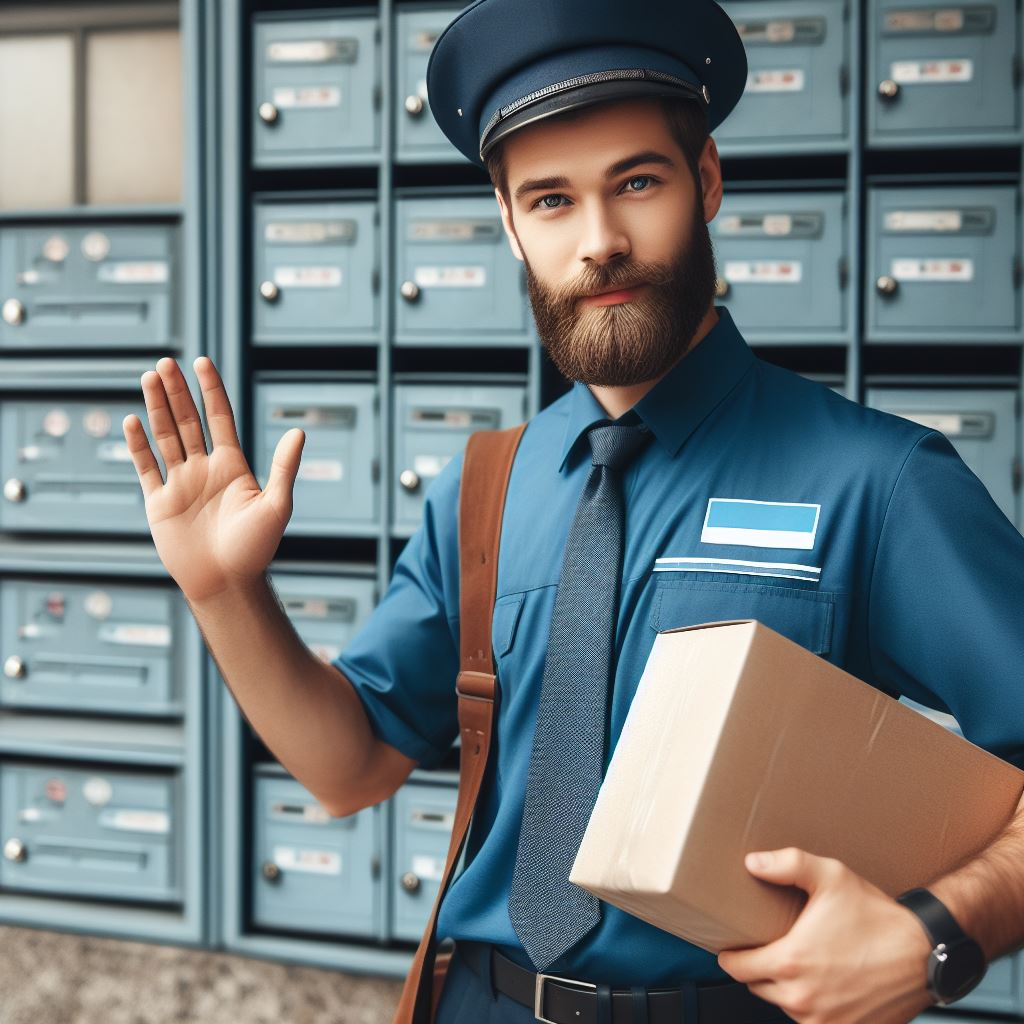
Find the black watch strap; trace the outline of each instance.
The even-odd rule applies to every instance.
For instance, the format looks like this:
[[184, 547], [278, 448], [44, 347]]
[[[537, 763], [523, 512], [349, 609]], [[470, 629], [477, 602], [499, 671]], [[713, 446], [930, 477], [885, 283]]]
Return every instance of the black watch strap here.
[[928, 888], [918, 887], [910, 890], [896, 897], [897, 901], [906, 906], [916, 914], [934, 946], [944, 943], [948, 946], [968, 938], [948, 908]]

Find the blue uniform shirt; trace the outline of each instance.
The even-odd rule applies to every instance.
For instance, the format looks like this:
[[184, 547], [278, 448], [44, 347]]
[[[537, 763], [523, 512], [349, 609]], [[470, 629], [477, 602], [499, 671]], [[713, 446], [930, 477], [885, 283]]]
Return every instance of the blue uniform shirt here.
[[[717, 306], [719, 321], [694, 349], [633, 407], [655, 437], [624, 473], [625, 540], [606, 766], [658, 629], [716, 620], [754, 618], [872, 685], [954, 714], [968, 740], [1024, 768], [1024, 540], [942, 433], [864, 406], [754, 356], [725, 307]], [[591, 463], [584, 430], [607, 416], [586, 385], [579, 384], [530, 420], [515, 459], [504, 512], [492, 633], [500, 690], [492, 761], [467, 843], [466, 864], [449, 889], [439, 914], [438, 935], [494, 942], [525, 967], [530, 965], [506, 912], [551, 618], [567, 532]], [[355, 684], [375, 734], [427, 768], [444, 758], [458, 732], [455, 691], [459, 646], [459, 565], [457, 523], [461, 457], [451, 460], [427, 493], [422, 525], [400, 555], [391, 584], [366, 625], [334, 663]], [[712, 954], [604, 902], [600, 924], [550, 968], [557, 973], [619, 985], [730, 980]]]

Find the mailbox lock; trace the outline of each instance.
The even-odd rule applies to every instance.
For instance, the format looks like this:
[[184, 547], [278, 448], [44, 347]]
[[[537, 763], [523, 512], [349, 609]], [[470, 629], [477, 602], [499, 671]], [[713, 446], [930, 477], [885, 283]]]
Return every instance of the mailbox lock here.
[[25, 307], [18, 299], [8, 299], [3, 303], [2, 310], [2, 319], [9, 325], [16, 326], [24, 322], [25, 316]]
[[27, 674], [27, 670], [25, 664], [24, 659], [16, 655], [10, 655], [4, 662], [3, 672], [5, 676], [11, 679], [23, 679]]
[[730, 289], [730, 283], [724, 278], [716, 277], [715, 292], [716, 297], [722, 298], [727, 295]]
[[419, 487], [421, 482], [421, 478], [414, 470], [406, 469], [400, 473], [399, 481], [402, 487], [409, 492], [415, 492]]
[[418, 891], [421, 885], [420, 878], [412, 871], [404, 873], [401, 877], [401, 884], [403, 889], [410, 893], [414, 893]]
[[267, 861], [263, 863], [261, 870], [264, 878], [271, 882], [275, 882], [279, 880], [281, 875], [281, 869], [274, 861]]
[[400, 292], [403, 298], [410, 302], [416, 301], [420, 295], [420, 288], [414, 281], [406, 281], [401, 284]]
[[279, 297], [279, 288], [273, 281], [263, 281], [260, 285], [259, 290], [261, 297], [268, 302], [275, 302]]
[[3, 489], [4, 497], [11, 502], [20, 502], [25, 499], [26, 491], [24, 483], [16, 478], [11, 478], [5, 482]]
[[258, 108], [258, 113], [261, 120], [268, 125], [273, 124], [278, 120], [279, 113], [277, 107], [271, 102], [265, 101], [260, 104]]
[[28, 853], [27, 848], [23, 841], [17, 838], [11, 838], [6, 841], [4, 845], [4, 857], [13, 862], [23, 862], [27, 859]]
[[422, 114], [425, 106], [423, 99], [418, 95], [414, 94], [406, 97], [404, 104], [405, 110], [412, 116], [416, 117]]
[[898, 280], [889, 275], [881, 275], [876, 282], [876, 287], [879, 293], [886, 296], [893, 295], [898, 289]]
[[900, 87], [898, 83], [891, 79], [885, 79], [878, 85], [878, 92], [881, 98], [885, 100], [892, 100], [896, 98], [900, 91]]

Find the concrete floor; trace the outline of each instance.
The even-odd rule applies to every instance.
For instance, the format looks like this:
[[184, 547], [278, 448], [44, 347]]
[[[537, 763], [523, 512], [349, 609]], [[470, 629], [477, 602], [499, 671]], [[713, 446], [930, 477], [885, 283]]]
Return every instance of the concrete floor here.
[[401, 989], [401, 981], [276, 963], [228, 954], [6, 926], [0, 928], [0, 1024], [390, 1024]]

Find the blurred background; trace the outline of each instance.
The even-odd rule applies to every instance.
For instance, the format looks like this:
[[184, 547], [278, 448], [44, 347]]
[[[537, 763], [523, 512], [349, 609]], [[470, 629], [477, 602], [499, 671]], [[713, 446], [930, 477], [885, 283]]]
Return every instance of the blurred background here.
[[[538, 345], [522, 272], [505, 239], [491, 185], [439, 132], [430, 114], [424, 71], [433, 42], [460, 7], [419, 0], [294, 5], [283, 1], [69, 2], [0, 3], [0, 480], [0, 1024], [84, 1022], [388, 1022], [434, 899], [453, 820], [459, 758], [414, 774], [391, 799], [350, 817], [332, 818], [277, 762], [239, 714], [178, 591], [156, 556], [120, 423], [132, 411], [148, 425], [138, 378], [164, 355], [179, 360], [201, 409], [191, 361], [208, 353], [223, 374], [247, 455], [262, 486], [276, 441], [294, 425], [307, 432], [292, 517], [270, 575], [298, 635], [325, 661], [336, 657], [376, 604], [420, 515], [424, 491], [472, 431], [521, 423], [567, 388]], [[848, 395], [944, 431], [1016, 526], [1021, 527], [1021, 55], [1024, 44], [1019, 0], [936, 6], [923, 0], [736, 0], [724, 4], [746, 42], [750, 72], [743, 100], [717, 133], [726, 197], [710, 227], [719, 266], [718, 296], [758, 354]], [[1024, 1021], [1024, 964], [1018, 954], [993, 963], [982, 986], [936, 1019]], [[957, 731], [948, 713], [914, 706]]]

